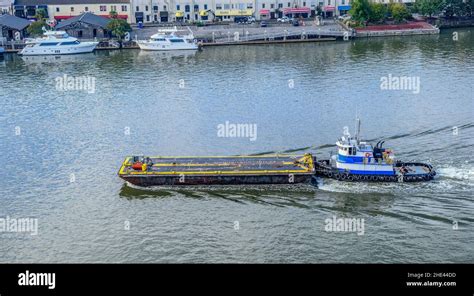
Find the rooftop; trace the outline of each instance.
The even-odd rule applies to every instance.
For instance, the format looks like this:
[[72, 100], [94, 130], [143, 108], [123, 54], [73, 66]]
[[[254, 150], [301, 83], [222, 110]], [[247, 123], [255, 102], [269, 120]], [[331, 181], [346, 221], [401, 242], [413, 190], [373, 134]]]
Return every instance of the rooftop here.
[[3, 14], [5, 15], [0, 15], [0, 26], [7, 27], [12, 29], [21, 30], [25, 29], [26, 27], [30, 25], [30, 21], [29, 21], [25, 19], [14, 16], [7, 14]]
[[79, 22], [84, 23], [103, 28], [105, 28], [111, 20], [108, 18], [96, 15], [92, 13], [88, 12], [62, 21], [55, 27], [55, 29], [59, 29], [64, 28], [71, 25]]
[[130, 3], [130, 0], [15, 0], [15, 5], [23, 5], [27, 6], [40, 5], [64, 5], [85, 4], [111, 4], [115, 3], [128, 4]]

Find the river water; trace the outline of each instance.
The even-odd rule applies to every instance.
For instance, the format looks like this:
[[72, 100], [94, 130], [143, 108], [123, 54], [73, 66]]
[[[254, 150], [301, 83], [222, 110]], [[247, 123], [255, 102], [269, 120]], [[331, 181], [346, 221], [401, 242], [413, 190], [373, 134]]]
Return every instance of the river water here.
[[[195, 54], [144, 53], [137, 50], [102, 51], [91, 54], [56, 58], [7, 56], [0, 66], [0, 149], [3, 161], [1, 177], [0, 219], [37, 218], [38, 233], [0, 232], [0, 262], [368, 262], [474, 262], [473, 137], [474, 29], [458, 29], [458, 40], [453, 40], [453, 31], [445, 31], [439, 36], [426, 36], [267, 46], [208, 47]], [[203, 187], [178, 189], [170, 188], [146, 190], [128, 187], [116, 174], [125, 156], [134, 154], [157, 155], [216, 155], [261, 154], [275, 152], [310, 153], [327, 158], [346, 125], [352, 133], [356, 115], [362, 119], [362, 136], [373, 143], [383, 138], [399, 159], [431, 162], [440, 175], [434, 182], [414, 184], [352, 184], [321, 180], [317, 188], [306, 185], [291, 187]], [[224, 123], [257, 124], [256, 140], [243, 137], [218, 137], [217, 126]], [[334, 217], [356, 219], [364, 222], [363, 233], [326, 231], [327, 220]], [[382, 90], [381, 79], [390, 77], [408, 76], [419, 80], [419, 90]], [[90, 92], [78, 90], [58, 90], [57, 77], [89, 77], [96, 83]]]

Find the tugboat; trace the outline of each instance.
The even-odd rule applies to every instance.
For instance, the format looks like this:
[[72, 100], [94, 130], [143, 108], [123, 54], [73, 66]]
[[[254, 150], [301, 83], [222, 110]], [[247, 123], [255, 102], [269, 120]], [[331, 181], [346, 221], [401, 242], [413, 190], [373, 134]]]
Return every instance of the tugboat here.
[[403, 162], [395, 159], [394, 151], [383, 147], [385, 141], [378, 141], [374, 147], [369, 143], [360, 139], [360, 119], [357, 119], [357, 131], [355, 136], [351, 137], [348, 130], [346, 129], [343, 136], [336, 142], [337, 148], [337, 155], [332, 155], [329, 160], [323, 160], [315, 161], [315, 168], [316, 176], [321, 177], [334, 179], [342, 181], [363, 182], [409, 182], [428, 181], [433, 179], [436, 173], [432, 166], [424, 163], [410, 162]]

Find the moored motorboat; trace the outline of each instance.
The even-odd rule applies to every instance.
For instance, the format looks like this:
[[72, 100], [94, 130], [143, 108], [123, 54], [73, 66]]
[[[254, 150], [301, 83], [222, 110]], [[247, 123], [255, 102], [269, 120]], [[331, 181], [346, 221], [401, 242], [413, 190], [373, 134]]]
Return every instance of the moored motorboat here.
[[369, 143], [360, 139], [360, 120], [357, 120], [357, 131], [355, 136], [352, 138], [347, 129], [342, 137], [336, 142], [337, 148], [337, 154], [332, 156], [329, 160], [320, 160], [315, 162], [315, 166], [316, 176], [334, 179], [342, 181], [383, 182], [405, 182], [428, 181], [433, 179], [436, 174], [436, 172], [430, 164], [415, 162], [405, 162], [396, 160], [393, 150], [382, 147], [385, 141], [378, 141], [374, 147]]
[[97, 42], [80, 42], [77, 38], [69, 36], [65, 31], [45, 31], [43, 37], [34, 39], [27, 39], [25, 48], [19, 53], [24, 56], [37, 55], [63, 55], [72, 54], [89, 53], [93, 51], [99, 43]]
[[156, 51], [163, 51], [186, 50], [195, 50], [199, 49], [199, 46], [194, 38], [192, 31], [188, 27], [189, 34], [182, 36], [177, 36], [178, 29], [176, 27], [169, 29], [163, 29], [159, 30], [157, 34], [152, 35], [148, 40], [138, 40], [137, 43], [141, 50]]

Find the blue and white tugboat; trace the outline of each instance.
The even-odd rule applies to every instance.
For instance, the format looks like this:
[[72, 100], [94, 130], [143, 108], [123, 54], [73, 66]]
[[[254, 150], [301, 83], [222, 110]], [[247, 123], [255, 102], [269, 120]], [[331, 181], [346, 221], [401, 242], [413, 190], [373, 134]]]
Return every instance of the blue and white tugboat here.
[[433, 179], [436, 173], [432, 166], [428, 164], [411, 162], [404, 162], [396, 160], [394, 153], [391, 149], [383, 148], [384, 141], [378, 141], [375, 146], [365, 141], [361, 141], [359, 137], [360, 131], [360, 120], [357, 118], [357, 134], [352, 138], [347, 129], [344, 131], [344, 135], [336, 142], [337, 148], [337, 155], [332, 155], [329, 160], [320, 160], [315, 163], [316, 176], [330, 178], [343, 181], [372, 182], [405, 182], [428, 181]]

